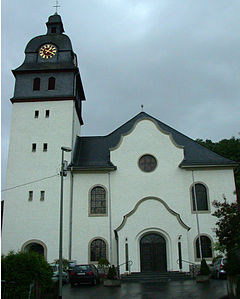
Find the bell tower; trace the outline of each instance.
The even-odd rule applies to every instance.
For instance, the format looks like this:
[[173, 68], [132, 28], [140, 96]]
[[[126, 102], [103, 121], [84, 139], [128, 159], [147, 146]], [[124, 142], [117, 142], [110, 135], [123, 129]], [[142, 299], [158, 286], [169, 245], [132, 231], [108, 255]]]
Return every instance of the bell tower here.
[[14, 97], [11, 99], [12, 103], [58, 101], [74, 101], [76, 113], [80, 124], [83, 124], [81, 112], [82, 103], [85, 99], [84, 92], [77, 63], [77, 57], [73, 50], [69, 37], [63, 34], [64, 30], [61, 18], [58, 14], [50, 16], [47, 23], [47, 34], [35, 37], [27, 45], [25, 51], [25, 59], [22, 65], [13, 71], [13, 73], [16, 79]]
[[[48, 250], [50, 242], [56, 241], [59, 219], [59, 196], [60, 190], [59, 170], [61, 154], [61, 147], [65, 146], [73, 148], [76, 136], [80, 134], [80, 128], [83, 124], [82, 115], [82, 103], [85, 99], [81, 78], [77, 63], [77, 56], [73, 51], [71, 42], [68, 36], [64, 34], [64, 27], [60, 16], [56, 13], [48, 18], [46, 34], [35, 37], [28, 42], [25, 51], [25, 59], [21, 66], [12, 71], [15, 77], [15, 85], [14, 94], [11, 99], [12, 105], [12, 119], [6, 182], [6, 189], [10, 189], [5, 193], [5, 201], [2, 240], [2, 249], [5, 254], [11, 250], [19, 250], [24, 249], [26, 244], [37, 244], [41, 246], [47, 259], [53, 260], [58, 254]], [[65, 157], [70, 163], [71, 157], [69, 152]], [[68, 188], [66, 183], [66, 193]], [[11, 189], [16, 186], [20, 187]]]

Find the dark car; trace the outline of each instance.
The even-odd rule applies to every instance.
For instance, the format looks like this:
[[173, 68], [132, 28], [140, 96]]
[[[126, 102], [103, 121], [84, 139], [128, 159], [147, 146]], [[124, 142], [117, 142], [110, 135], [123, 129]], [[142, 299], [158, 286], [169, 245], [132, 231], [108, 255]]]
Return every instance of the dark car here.
[[226, 263], [226, 258], [220, 258], [216, 260], [213, 265], [212, 270], [212, 276], [217, 278], [218, 279], [222, 277], [225, 277], [226, 276], [226, 272], [224, 266]]
[[95, 265], [91, 264], [82, 264], [80, 265], [75, 265], [70, 274], [70, 283], [72, 287], [76, 284], [87, 283], [91, 283], [92, 285], [96, 285], [99, 281], [99, 275], [98, 270]]

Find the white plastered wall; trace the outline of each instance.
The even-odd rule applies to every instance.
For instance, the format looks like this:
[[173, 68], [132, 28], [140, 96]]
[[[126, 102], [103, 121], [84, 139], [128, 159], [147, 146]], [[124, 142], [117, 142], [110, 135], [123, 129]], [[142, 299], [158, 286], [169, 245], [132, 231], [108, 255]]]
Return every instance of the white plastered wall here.
[[[67, 146], [71, 147], [72, 141], [73, 105], [73, 101], [48, 101], [44, 102], [13, 103], [12, 121], [8, 161], [6, 183], [6, 189], [31, 182], [34, 182], [5, 192], [5, 201], [2, 240], [2, 253], [6, 254], [11, 250], [18, 250], [22, 249], [22, 245], [29, 240], [38, 240], [44, 243], [47, 248], [47, 260], [52, 261], [58, 257], [59, 221], [60, 176], [58, 176], [61, 163], [61, 146]], [[40, 191], [45, 191], [45, 200], [40, 202]], [[28, 195], [30, 190], [33, 191], [33, 200], [28, 202]], [[32, 152], [32, 143], [36, 143], [37, 147], [36, 152]], [[47, 151], [43, 153], [43, 143], [47, 143], [48, 147]], [[50, 114], [49, 119], [45, 117], [45, 110], [50, 110]], [[39, 118], [34, 118], [35, 110], [39, 110]], [[70, 161], [70, 153], [65, 153], [65, 159]], [[36, 182], [34, 181], [56, 175], [48, 179]]]

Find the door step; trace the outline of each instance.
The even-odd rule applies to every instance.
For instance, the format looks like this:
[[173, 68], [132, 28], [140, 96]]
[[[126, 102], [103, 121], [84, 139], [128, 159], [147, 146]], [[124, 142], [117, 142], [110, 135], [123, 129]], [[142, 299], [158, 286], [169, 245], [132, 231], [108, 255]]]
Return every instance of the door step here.
[[130, 274], [124, 275], [121, 276], [122, 281], [131, 282], [142, 282], [140, 283], [149, 282], [147, 283], [156, 282], [162, 282], [175, 281], [188, 280], [192, 279], [192, 278], [189, 273], [185, 272], [178, 272], [175, 271], [171, 272], [134, 272]]

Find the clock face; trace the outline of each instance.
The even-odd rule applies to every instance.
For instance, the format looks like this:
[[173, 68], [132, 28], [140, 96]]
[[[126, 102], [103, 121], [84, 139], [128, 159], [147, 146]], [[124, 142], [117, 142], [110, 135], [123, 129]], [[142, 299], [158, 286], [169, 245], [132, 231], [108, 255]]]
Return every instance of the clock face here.
[[39, 51], [39, 54], [42, 58], [47, 59], [52, 58], [55, 54], [56, 56], [56, 51], [57, 51], [55, 46], [51, 44], [46, 44], [42, 46]]

